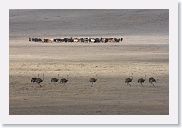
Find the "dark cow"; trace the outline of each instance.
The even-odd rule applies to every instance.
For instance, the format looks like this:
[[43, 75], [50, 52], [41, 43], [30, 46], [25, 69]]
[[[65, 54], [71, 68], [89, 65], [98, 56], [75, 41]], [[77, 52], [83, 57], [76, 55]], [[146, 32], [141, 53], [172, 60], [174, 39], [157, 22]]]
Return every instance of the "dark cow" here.
[[84, 43], [82, 42], [84, 42], [84, 38], [80, 38], [80, 42]]
[[42, 39], [40, 38], [32, 38], [32, 41], [35, 42], [42, 42]]
[[100, 42], [105, 43], [105, 38], [102, 38], [101, 36]]
[[108, 38], [108, 42], [113, 42], [113, 38]]
[[91, 42], [91, 38], [89, 38], [89, 42]]
[[71, 37], [70, 39], [69, 37], [67, 41], [70, 42], [74, 42], [73, 38]]
[[42, 42], [42, 38], [41, 40], [39, 37], [38, 42]]
[[105, 38], [105, 43], [106, 43], [110, 40], [108, 38]]
[[44, 39], [43, 42], [46, 43], [52, 43], [52, 40], [48, 39]]
[[123, 38], [101, 38], [103, 37], [99, 38], [75, 38], [69, 37], [71, 38], [59, 38], [51, 39], [45, 38], [47, 39], [35, 38], [29, 38], [30, 43], [31, 41], [34, 42], [42, 42], [47, 43], [51, 42], [49, 43], [54, 42], [74, 42], [79, 43], [77, 42], [88, 43], [98, 43], [103, 42], [101, 43], [114, 42], [122, 42], [123, 40]]
[[100, 41], [100, 39], [99, 38], [95, 38], [95, 42], [93, 43], [99, 43]]
[[43, 42], [47, 43], [49, 40], [50, 39], [43, 39]]
[[61, 39], [57, 38], [52, 40], [54, 41], [52, 42], [61, 42]]
[[57, 39], [53, 39], [53, 42], [57, 42]]
[[84, 42], [87, 43], [89, 42], [89, 38], [84, 38]]
[[64, 42], [68, 42], [68, 38], [64, 38]]
[[120, 38], [114, 38], [115, 43], [116, 42], [120, 42]]

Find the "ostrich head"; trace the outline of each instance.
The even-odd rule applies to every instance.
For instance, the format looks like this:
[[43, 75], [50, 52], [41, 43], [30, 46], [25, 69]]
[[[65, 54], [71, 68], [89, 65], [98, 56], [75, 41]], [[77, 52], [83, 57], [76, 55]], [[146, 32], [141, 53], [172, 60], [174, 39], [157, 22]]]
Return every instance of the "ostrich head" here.
[[132, 81], [133, 79], [133, 72], [130, 77], [131, 77]]
[[68, 74], [66, 77], [67, 81], [69, 77], [69, 76]]
[[44, 72], [43, 75], [43, 79], [41, 80], [44, 80]]
[[145, 76], [144, 80], [146, 80], [146, 73]]

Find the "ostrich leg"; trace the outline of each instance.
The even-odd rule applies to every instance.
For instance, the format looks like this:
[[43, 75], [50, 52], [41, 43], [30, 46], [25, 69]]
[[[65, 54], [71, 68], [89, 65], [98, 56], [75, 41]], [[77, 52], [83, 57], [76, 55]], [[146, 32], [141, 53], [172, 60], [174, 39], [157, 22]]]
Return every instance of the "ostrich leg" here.
[[156, 88], [156, 85], [155, 87], [154, 83], [151, 84]]
[[131, 88], [131, 84], [128, 83], [128, 84]]
[[141, 83], [142, 87], [144, 87], [143, 84], [144, 83]]
[[39, 83], [38, 83], [41, 88], [43, 86]]
[[91, 87], [93, 87], [93, 83], [92, 81]]

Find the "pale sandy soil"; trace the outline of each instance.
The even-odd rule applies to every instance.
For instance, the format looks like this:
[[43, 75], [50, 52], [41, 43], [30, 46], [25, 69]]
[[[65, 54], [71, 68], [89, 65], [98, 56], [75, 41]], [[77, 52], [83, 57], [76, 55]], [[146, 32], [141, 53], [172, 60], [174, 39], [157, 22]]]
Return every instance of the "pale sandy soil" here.
[[[44, 115], [48, 114], [59, 115], [89, 114], [93, 115], [101, 114], [106, 115], [110, 114], [113, 115], [117, 114], [128, 115], [141, 115], [145, 114], [158, 115], [169, 114], [168, 88], [169, 84], [168, 68], [169, 64], [168, 43], [168, 36], [125, 36], [123, 42], [119, 44], [33, 44], [25, 40], [28, 39], [10, 40], [10, 114], [21, 115], [27, 115], [31, 114], [36, 115]], [[64, 86], [58, 83], [54, 84], [50, 83], [50, 79], [57, 76], [58, 73], [62, 78], [69, 74], [69, 82]], [[43, 87], [41, 88], [36, 84], [31, 83], [30, 81], [32, 77], [36, 77], [38, 73], [46, 75], [43, 84], [42, 82]], [[129, 77], [132, 72], [135, 80], [131, 83], [132, 87], [127, 86], [124, 82], [125, 78]], [[156, 88], [153, 87], [149, 84], [148, 79], [151, 75], [157, 79]], [[137, 83], [137, 79], [144, 76], [147, 75], [147, 79], [143, 87]], [[90, 87], [91, 84], [87, 81], [91, 77], [96, 77], [97, 74], [98, 81], [94, 85], [94, 87]]]

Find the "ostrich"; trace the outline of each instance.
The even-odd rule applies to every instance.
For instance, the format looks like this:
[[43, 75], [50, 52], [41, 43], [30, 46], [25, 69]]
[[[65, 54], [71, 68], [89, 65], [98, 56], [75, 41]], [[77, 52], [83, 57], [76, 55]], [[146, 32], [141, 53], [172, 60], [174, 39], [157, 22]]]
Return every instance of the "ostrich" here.
[[131, 77], [130, 75], [130, 77], [125, 79], [125, 84], [126, 82], [128, 86], [129, 84], [131, 88], [131, 86], [130, 82], [132, 82], [133, 78], [133, 72]]
[[146, 79], [146, 74], [145, 76], [145, 80], [144, 78], [140, 78], [138, 79], [138, 83], [140, 83], [143, 87], [143, 83], [144, 83]]
[[31, 79], [32, 84], [33, 83], [37, 81], [35, 80], [38, 78], [34, 77], [32, 78]]
[[55, 82], [55, 83], [59, 81], [59, 75], [58, 73], [58, 78], [51, 78], [51, 82]]
[[38, 77], [36, 77], [31, 78], [31, 83], [35, 83], [37, 79], [38, 78], [39, 78], [39, 74], [38, 73]]
[[68, 81], [68, 76], [67, 74], [67, 78], [62, 78], [60, 81], [61, 84], [62, 82], [65, 86], [65, 82], [66, 84]]
[[93, 87], [93, 83], [94, 83], [98, 80], [95, 78], [90, 78], [89, 81], [90, 82], [92, 83], [91, 87]]
[[38, 79], [37, 77], [35, 82], [40, 85], [41, 88], [43, 86], [39, 83], [42, 83], [44, 80], [44, 75], [43, 73], [43, 78], [42, 79], [38, 77]]
[[156, 84], [156, 80], [152, 77], [149, 78], [149, 83], [151, 83], [155, 88], [156, 86], [154, 85], [154, 81]]

